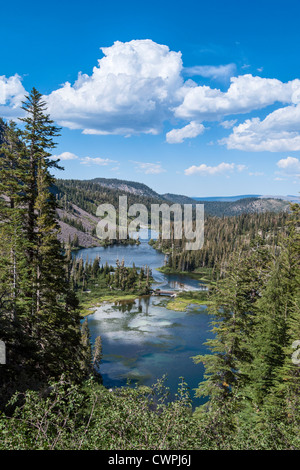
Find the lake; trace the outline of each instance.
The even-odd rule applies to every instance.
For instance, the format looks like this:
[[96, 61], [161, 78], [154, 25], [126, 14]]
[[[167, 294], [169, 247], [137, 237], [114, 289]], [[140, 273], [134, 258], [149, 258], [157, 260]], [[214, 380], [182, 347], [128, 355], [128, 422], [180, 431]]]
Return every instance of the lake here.
[[[179, 312], [167, 309], [165, 305], [168, 299], [156, 296], [145, 296], [129, 302], [106, 303], [97, 308], [95, 312], [87, 317], [92, 341], [100, 335], [102, 339], [103, 349], [103, 359], [100, 368], [104, 386], [111, 388], [126, 385], [128, 378], [134, 383], [151, 386], [154, 382], [165, 374], [167, 375], [166, 386], [170, 388], [171, 398], [177, 392], [180, 376], [184, 378], [190, 388], [194, 407], [199, 405], [206, 400], [194, 397], [194, 390], [203, 379], [204, 368], [202, 364], [195, 365], [191, 357], [200, 354], [204, 354], [209, 352], [204, 344], [208, 338], [212, 338], [210, 323], [211, 319], [205, 306], [197, 305], [192, 305], [184, 312]], [[90, 262], [99, 255], [101, 264], [115, 265], [117, 259], [124, 260], [126, 266], [130, 266], [134, 263], [136, 267], [150, 266], [154, 280], [153, 287], [168, 290], [199, 290], [199, 281], [191, 278], [187, 275], [167, 274], [160, 273], [157, 268], [164, 265], [165, 255], [152, 248], [146, 240], [142, 240], [140, 245], [115, 245], [107, 247], [98, 247], [79, 250], [73, 256], [82, 257], [84, 261], [88, 255]]]

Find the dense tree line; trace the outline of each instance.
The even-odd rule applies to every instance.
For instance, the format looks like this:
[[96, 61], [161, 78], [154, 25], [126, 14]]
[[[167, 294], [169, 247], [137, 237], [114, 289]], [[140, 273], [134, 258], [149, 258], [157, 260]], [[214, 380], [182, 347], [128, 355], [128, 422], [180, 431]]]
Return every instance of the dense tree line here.
[[171, 231], [171, 237], [169, 240], [159, 237], [157, 241], [152, 241], [151, 244], [156, 248], [168, 254], [168, 259], [167, 266], [174, 271], [193, 271], [203, 268], [211, 268], [214, 278], [217, 279], [223, 276], [226, 270], [227, 261], [232, 252], [242, 250], [247, 252], [250, 246], [255, 240], [259, 243], [267, 246], [274, 251], [278, 250], [280, 236], [286, 232], [286, 223], [290, 217], [289, 213], [283, 212], [278, 214], [266, 212], [257, 214], [244, 214], [237, 216], [221, 218], [206, 216], [204, 226], [204, 246], [199, 250], [185, 250], [186, 238], [174, 239], [174, 230]]
[[86, 229], [80, 220], [79, 221], [66, 216], [63, 216], [61, 219], [63, 222], [71, 226], [76, 228], [78, 230], [85, 233], [87, 231]]
[[148, 294], [150, 291], [152, 277], [152, 273], [149, 267], [145, 266], [140, 268], [136, 268], [134, 262], [132, 267], [125, 266], [124, 259], [120, 261], [116, 259], [116, 266], [110, 266], [107, 262], [103, 265], [100, 264], [100, 258], [96, 257], [91, 263], [88, 258], [84, 261], [82, 257], [72, 257], [70, 245], [66, 253], [68, 264], [68, 280], [74, 291], [82, 291], [94, 287], [96, 283], [100, 282], [104, 290], [109, 289], [112, 291], [116, 290], [130, 292], [138, 292], [142, 295]]
[[250, 197], [239, 199], [235, 201], [213, 201], [197, 200], [186, 196], [173, 194], [166, 194], [160, 195], [144, 184], [119, 179], [97, 178], [89, 180], [68, 180], [58, 179], [55, 186], [52, 190], [56, 195], [59, 201], [60, 206], [68, 210], [72, 211], [72, 202], [90, 213], [94, 214], [98, 205], [104, 201], [108, 201], [116, 207], [118, 203], [118, 196], [127, 196], [130, 204], [136, 203], [140, 203], [145, 205], [150, 212], [150, 204], [165, 204], [172, 205], [173, 203], [180, 204], [183, 208], [183, 204], [203, 204], [206, 215], [217, 217], [232, 216], [262, 212], [277, 212], [287, 211], [289, 206], [289, 202], [278, 199]]
[[62, 208], [66, 207], [72, 210], [71, 205], [73, 204], [78, 206], [91, 214], [95, 215], [98, 206], [105, 203], [112, 204], [116, 209], [118, 214], [119, 200], [119, 196], [127, 196], [129, 206], [138, 203], [145, 205], [148, 210], [150, 216], [152, 203], [166, 203], [166, 201], [157, 199], [153, 197], [138, 195], [117, 189], [102, 186], [94, 180], [89, 181], [56, 179], [55, 184], [51, 190], [55, 194], [59, 204]]
[[[247, 213], [247, 203], [257, 201], [247, 198], [232, 203], [216, 202], [218, 209], [210, 212], [209, 206], [205, 205], [205, 228], [204, 245], [201, 250], [191, 251], [183, 250], [187, 239], [177, 240], [173, 238], [173, 231], [171, 227], [171, 240], [150, 241], [155, 248], [170, 254], [167, 266], [174, 271], [193, 271], [199, 268], [211, 268], [215, 278], [223, 275], [223, 268], [226, 268], [226, 260], [229, 254], [240, 246], [246, 247], [254, 237], [260, 236], [266, 244], [276, 246], [279, 233], [284, 229], [285, 223], [289, 216], [289, 211], [273, 212]], [[70, 214], [75, 213], [74, 205], [80, 207], [95, 216], [98, 205], [105, 203], [113, 204], [118, 214], [119, 196], [127, 196], [129, 206], [136, 203], [142, 204], [148, 209], [148, 221], [151, 225], [151, 204], [172, 204], [172, 202], [164, 200], [159, 197], [144, 196], [122, 191], [116, 187], [110, 187], [102, 186], [102, 179], [98, 178], [89, 181], [71, 180], [56, 180], [55, 185], [52, 190], [56, 195], [60, 207], [66, 209]], [[240, 203], [241, 215], [219, 216], [224, 212], [220, 205], [233, 204]], [[77, 225], [66, 218], [66, 222], [82, 231], [81, 223]], [[117, 181], [120, 186], [125, 182], [121, 180], [105, 180], [105, 184]], [[180, 205], [181, 195], [174, 201]], [[126, 242], [121, 240], [113, 240], [109, 243]], [[171, 210], [171, 224], [173, 228], [173, 214]], [[224, 211], [231, 215], [234, 211]], [[136, 185], [139, 190], [138, 183], [129, 183]], [[95, 228], [91, 234], [96, 235]], [[215, 204], [211, 200], [208, 204]], [[196, 217], [194, 210], [192, 216]]]
[[234, 252], [228, 265], [225, 278], [218, 282], [212, 297], [214, 301], [210, 311], [213, 317], [213, 326], [216, 337], [208, 342], [213, 354], [194, 357], [195, 363], [204, 362], [206, 371], [206, 380], [199, 385], [197, 394], [209, 396], [209, 401], [199, 415], [202, 419], [206, 419], [208, 413], [211, 417], [222, 416], [223, 422], [220, 427], [231, 429], [231, 434], [242, 432], [253, 436], [255, 432], [263, 432], [268, 443], [272, 448], [288, 446], [294, 440], [295, 448], [299, 448], [300, 404], [300, 362], [299, 358], [300, 340], [300, 205], [293, 205], [291, 217], [286, 226], [287, 234], [280, 239], [280, 251], [275, 254], [265, 244], [253, 243], [247, 254], [239, 250]]
[[0, 389], [2, 406], [6, 396], [16, 389], [40, 386], [51, 378], [59, 378], [63, 372], [74, 380], [80, 380], [87, 374], [82, 365], [84, 348], [82, 343], [78, 302], [74, 293], [70, 288], [66, 274], [66, 261], [57, 235], [59, 227], [56, 218], [57, 203], [49, 188], [55, 183], [50, 170], [59, 167], [56, 162], [50, 159], [51, 151], [55, 146], [54, 140], [59, 134], [59, 130], [46, 112], [46, 108], [39, 92], [34, 88], [22, 106], [25, 113], [22, 130], [17, 129], [15, 123], [2, 124], [2, 144], [0, 152], [0, 237], [2, 242], [0, 249], [0, 328], [1, 340], [6, 343], [7, 356], [5, 365], [1, 365]]
[[276, 212], [276, 213], [288, 210], [289, 202], [278, 199], [266, 198], [247, 197], [233, 201], [198, 201], [198, 203], [204, 204], [205, 213], [211, 216], [221, 217], [225, 216], [227, 217], [236, 216], [242, 214], [254, 214], [258, 212]]

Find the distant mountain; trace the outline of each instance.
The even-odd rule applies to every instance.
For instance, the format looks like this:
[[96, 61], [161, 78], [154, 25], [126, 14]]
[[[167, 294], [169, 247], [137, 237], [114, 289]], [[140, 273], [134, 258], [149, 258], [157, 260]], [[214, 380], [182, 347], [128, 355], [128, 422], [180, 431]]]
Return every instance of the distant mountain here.
[[167, 201], [175, 203], [184, 204], [193, 204], [197, 203], [197, 200], [193, 198], [188, 197], [188, 196], [172, 194], [171, 193], [161, 195], [162, 199], [163, 198]]
[[251, 198], [268, 199], [281, 199], [285, 201], [294, 202], [300, 203], [300, 196], [286, 195], [287, 196], [281, 195], [261, 195], [253, 194], [251, 195], [244, 195], [216, 197], [193, 197], [192, 199], [199, 201], [210, 201], [229, 202], [233, 202], [238, 200]]
[[286, 195], [288, 196], [276, 195], [267, 195], [263, 196], [260, 196], [260, 198], [276, 199], [280, 199], [291, 202], [296, 203], [300, 203], [300, 196]]
[[[120, 195], [128, 195], [128, 204], [140, 203], [146, 205], [148, 212], [152, 203], [160, 204], [165, 203], [192, 204], [203, 203], [206, 215], [221, 217], [226, 216], [233, 216], [248, 213], [276, 212], [287, 211], [289, 208], [289, 202], [278, 198], [269, 198], [258, 195], [243, 195], [227, 197], [214, 197], [203, 198], [201, 197], [193, 198], [183, 195], [168, 193], [161, 195], [156, 192], [146, 185], [142, 183], [118, 179], [96, 178], [90, 180], [57, 180], [55, 193], [59, 199], [68, 201], [72, 206], [69, 216], [73, 216], [72, 226], [79, 226], [83, 221], [83, 216], [78, 214], [78, 207], [90, 214], [94, 216], [98, 205], [104, 203], [110, 203], [117, 207]], [[67, 222], [67, 214], [65, 213], [62, 218]], [[88, 226], [86, 231], [91, 233], [91, 228]]]
[[[141, 183], [117, 179], [95, 178], [91, 180], [57, 180], [52, 190], [59, 202], [58, 217], [61, 228], [60, 238], [64, 241], [78, 239], [78, 245], [87, 247], [99, 244], [99, 241], [95, 235], [95, 228], [97, 223], [96, 210], [99, 204], [109, 203], [118, 208], [119, 196], [127, 194], [129, 206], [136, 203], [145, 204], [150, 215], [152, 203], [159, 204], [165, 203], [192, 204], [203, 203], [206, 216], [222, 217], [235, 216], [252, 213], [275, 212], [289, 211], [289, 201], [274, 197], [254, 196], [246, 195], [227, 197], [192, 198], [187, 196], [168, 193], [161, 195], [156, 192], [146, 185]], [[287, 196], [293, 199], [294, 196]]]
[[187, 204], [191, 204], [200, 203], [204, 204], [204, 208], [205, 214], [218, 217], [239, 215], [245, 213], [279, 212], [289, 210], [289, 202], [278, 198], [274, 198], [261, 197], [257, 195], [247, 195], [227, 197], [194, 198], [192, 198], [186, 196], [171, 194], [165, 194], [161, 196], [172, 203]]
[[261, 195], [253, 194], [249, 195], [243, 195], [231, 196], [225, 197], [227, 196], [219, 197], [193, 197], [194, 200], [201, 201], [210, 201], [229, 202], [233, 202], [241, 199], [248, 198], [257, 198], [261, 197]]
[[100, 240], [96, 238], [95, 230], [99, 218], [95, 216], [98, 206], [105, 203], [112, 204], [118, 212], [119, 200], [119, 196], [127, 195], [128, 206], [135, 204], [141, 204], [145, 205], [150, 213], [151, 203], [161, 204], [167, 201], [147, 186], [141, 183], [115, 179], [96, 178], [91, 180], [69, 180], [57, 179], [51, 190], [59, 203], [58, 218], [61, 228], [60, 239], [65, 242], [77, 240], [78, 246], [87, 247], [101, 244]]
[[88, 181], [92, 183], [98, 184], [103, 187], [111, 189], [115, 189], [119, 191], [126, 192], [133, 194], [137, 196], [141, 196], [155, 198], [161, 198], [161, 196], [145, 184], [137, 182], [115, 179], [100, 178], [96, 178]]
[[206, 214], [219, 217], [228, 216], [234, 216], [249, 213], [277, 212], [288, 211], [290, 206], [288, 201], [284, 201], [280, 199], [276, 199], [258, 198], [252, 197], [254, 198], [244, 198], [234, 201], [197, 201], [204, 204], [204, 210]]

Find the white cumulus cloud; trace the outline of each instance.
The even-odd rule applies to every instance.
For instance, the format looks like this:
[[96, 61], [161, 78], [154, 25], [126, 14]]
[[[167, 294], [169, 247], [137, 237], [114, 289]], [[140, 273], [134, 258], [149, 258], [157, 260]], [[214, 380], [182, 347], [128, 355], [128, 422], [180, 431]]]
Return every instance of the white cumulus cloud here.
[[0, 116], [8, 119], [17, 117], [24, 113], [20, 109], [23, 100], [26, 94], [26, 91], [23, 86], [21, 81], [21, 77], [17, 74], [13, 76], [9, 77], [4, 76], [0, 76]]
[[277, 163], [278, 168], [281, 170], [280, 173], [285, 176], [298, 177], [300, 176], [300, 161], [298, 158], [289, 156], [287, 157], [279, 160]]
[[177, 90], [183, 83], [181, 75], [182, 63], [180, 52], [170, 51], [167, 46], [158, 44], [149, 40], [134, 40], [124, 43], [117, 41], [110, 47], [105, 47], [101, 49], [104, 55], [98, 62], [91, 75], [79, 74], [76, 82], [72, 85], [68, 82], [45, 98], [47, 102], [50, 114], [62, 125], [71, 128], [83, 129], [85, 134], [132, 134], [141, 132], [156, 134], [161, 130], [162, 123], [170, 116], [169, 108], [176, 103], [175, 95]]
[[[90, 74], [79, 73], [77, 80], [73, 83], [66, 82], [62, 86], [42, 98], [47, 102], [49, 115], [60, 125], [72, 129], [79, 129], [85, 134], [95, 134], [102, 135], [111, 134], [129, 136], [142, 133], [155, 134], [162, 132], [164, 123], [171, 122], [174, 128], [166, 134], [166, 142], [172, 144], [196, 137], [203, 133], [205, 122], [218, 122], [226, 129], [232, 129], [229, 136], [218, 142], [226, 145], [228, 149], [236, 149], [252, 151], [300, 151], [300, 79], [295, 79], [285, 83], [275, 78], [264, 78], [247, 73], [236, 77], [236, 65], [230, 64], [209, 66], [200, 64], [193, 67], [183, 67], [181, 53], [170, 50], [168, 46], [147, 39], [125, 42], [116, 41], [111, 47], [101, 47], [102, 56]], [[10, 77], [0, 76], [0, 116], [7, 118], [15, 118], [22, 114], [20, 107], [26, 93], [18, 74]], [[199, 85], [191, 79], [183, 80], [189, 77], [199, 75], [208, 79], [217, 79], [230, 78], [230, 84], [223, 90], [206, 85]], [[277, 108], [264, 119], [257, 117], [249, 118], [237, 125], [236, 115], [244, 114], [263, 109], [271, 105]], [[83, 160], [84, 165], [97, 162]], [[66, 156], [60, 159], [71, 159]]]
[[203, 124], [193, 121], [184, 127], [180, 129], [174, 129], [170, 131], [166, 134], [166, 141], [171, 144], [176, 143], [182, 143], [185, 139], [190, 138], [194, 138], [203, 133], [205, 128], [204, 128]]
[[248, 119], [243, 123], [233, 128], [233, 132], [228, 137], [221, 140], [220, 143], [226, 145], [228, 149], [236, 149], [250, 151], [269, 151], [273, 152], [284, 151], [296, 151], [300, 150], [300, 104], [296, 105], [292, 105], [280, 108], [270, 114], [263, 120], [256, 118]]
[[300, 161], [298, 158], [289, 156], [289, 157], [282, 159], [277, 162], [277, 166], [280, 168], [294, 170], [300, 171]]
[[62, 153], [58, 155], [54, 155], [50, 158], [52, 159], [69, 160], [74, 160], [79, 158], [78, 156], [73, 153], [67, 151]]
[[193, 165], [185, 170], [185, 175], [188, 175], [199, 174], [204, 176], [209, 175], [214, 175], [232, 171], [235, 170], [242, 171], [247, 168], [246, 167], [245, 165], [237, 165], [233, 163], [227, 163], [223, 162], [215, 166], [209, 166], [205, 164], [201, 164], [198, 166]]
[[226, 92], [206, 86], [192, 86], [184, 88], [183, 101], [180, 105], [174, 108], [175, 115], [183, 119], [192, 119], [200, 121], [207, 120], [219, 120], [224, 116], [234, 114], [246, 113], [256, 109], [261, 109], [276, 102], [289, 103], [299, 100], [300, 88], [300, 80], [294, 80], [290, 82], [284, 83], [276, 79], [267, 79], [247, 74], [236, 77], [232, 77], [230, 86]]

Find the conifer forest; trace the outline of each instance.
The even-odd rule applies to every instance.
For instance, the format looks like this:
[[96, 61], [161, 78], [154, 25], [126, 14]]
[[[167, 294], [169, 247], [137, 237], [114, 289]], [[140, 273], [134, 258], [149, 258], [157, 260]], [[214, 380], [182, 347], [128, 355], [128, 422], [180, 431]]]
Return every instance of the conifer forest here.
[[[141, 267], [134, 258], [131, 266], [116, 257], [114, 263], [104, 262], [100, 254], [90, 259], [76, 255], [83, 248], [110, 250], [115, 244], [127, 250], [141, 250], [140, 239], [99, 243], [96, 231], [96, 210], [99, 204], [116, 204], [120, 195], [128, 195], [128, 204], [166, 203], [166, 196], [146, 192], [141, 184], [128, 193], [123, 180], [116, 188], [114, 181], [107, 180], [106, 187], [95, 180], [62, 179], [52, 176], [62, 163], [52, 158], [61, 130], [51, 118], [41, 94], [34, 87], [22, 104], [24, 115], [18, 123], [2, 119], [0, 126], [0, 340], [5, 346], [5, 360], [0, 365], [0, 450], [145, 450], [149, 451], [250, 450], [300, 450], [300, 204], [290, 202], [284, 210], [251, 211], [244, 201], [240, 214], [221, 215], [221, 205], [205, 206], [205, 240], [201, 250], [184, 251], [185, 239], [175, 239], [173, 224], [170, 239], [152, 238], [144, 245], [164, 257], [161, 274], [189, 276], [206, 286], [203, 291], [181, 292], [168, 302], [204, 305], [212, 333], [205, 343], [206, 353], [202, 354], [202, 344], [199, 339], [199, 351], [190, 358], [199, 376], [197, 389], [191, 389], [184, 377], [185, 371], [178, 368], [178, 389], [170, 399], [167, 382], [168, 369], [150, 386], [137, 382], [111, 387], [106, 385], [104, 369], [106, 351], [101, 333], [92, 339], [88, 319], [92, 311], [105, 300], [111, 304], [126, 299], [148, 298], [160, 293], [153, 283], [154, 268], [146, 263]], [[202, 400], [200, 406], [193, 406], [194, 397]], [[201, 379], [201, 366], [205, 373]]]

